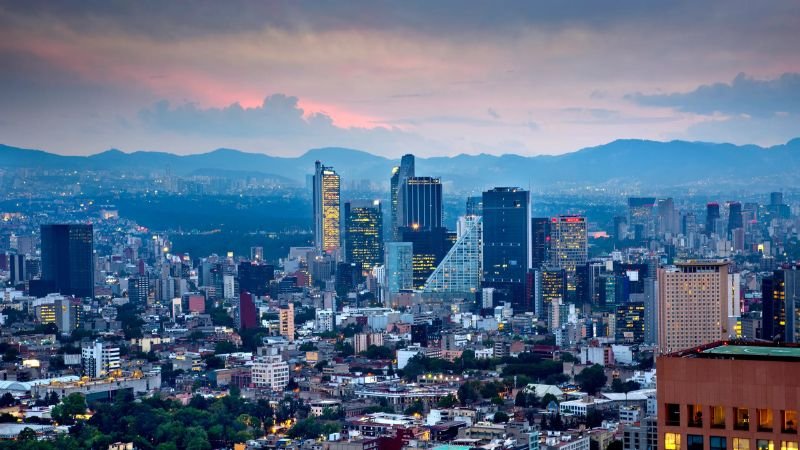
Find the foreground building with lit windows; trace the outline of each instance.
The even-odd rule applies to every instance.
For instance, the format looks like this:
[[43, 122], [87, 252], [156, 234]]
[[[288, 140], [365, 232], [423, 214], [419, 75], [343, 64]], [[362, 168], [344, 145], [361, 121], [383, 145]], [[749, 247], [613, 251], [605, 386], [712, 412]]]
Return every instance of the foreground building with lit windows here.
[[659, 448], [663, 450], [720, 450], [724, 449], [745, 450], [797, 450], [800, 439], [798, 432], [798, 410], [800, 406], [800, 377], [795, 376], [800, 368], [800, 346], [731, 341], [714, 343], [662, 356], [657, 360], [658, 388], [657, 392]]

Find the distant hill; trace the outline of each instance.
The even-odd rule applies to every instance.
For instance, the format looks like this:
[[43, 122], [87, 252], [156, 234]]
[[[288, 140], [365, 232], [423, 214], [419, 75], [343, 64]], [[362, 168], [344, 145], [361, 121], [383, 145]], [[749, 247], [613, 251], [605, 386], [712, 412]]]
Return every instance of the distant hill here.
[[[766, 148], [757, 146], [678, 141], [662, 142], [642, 140], [621, 140], [557, 156], [485, 155], [460, 155], [452, 157], [417, 158], [417, 174], [438, 176], [456, 189], [478, 191], [488, 186], [505, 185], [530, 186], [535, 189], [562, 188], [587, 185], [611, 187], [637, 185], [705, 190], [717, 190], [726, 186], [744, 188], [757, 185], [759, 189], [800, 187], [800, 137], [781, 145]], [[114, 149], [90, 156], [64, 156], [40, 151], [0, 145], [0, 168], [99, 170], [115, 172], [162, 172], [168, 169], [176, 175], [211, 175], [230, 178], [261, 177], [283, 182], [289, 179], [302, 186], [306, 175], [312, 173], [315, 160], [320, 160], [336, 169], [345, 180], [367, 180], [387, 184], [391, 169], [398, 161], [354, 149], [338, 148], [313, 149], [298, 157], [279, 157], [224, 148], [201, 154], [181, 156], [163, 152], [141, 151], [126, 153]]]

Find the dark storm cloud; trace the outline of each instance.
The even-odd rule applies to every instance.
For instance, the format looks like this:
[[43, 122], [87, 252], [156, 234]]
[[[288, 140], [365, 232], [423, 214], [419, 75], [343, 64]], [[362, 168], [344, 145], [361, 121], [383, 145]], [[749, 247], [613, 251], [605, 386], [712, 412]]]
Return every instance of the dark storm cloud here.
[[717, 83], [710, 85], [703, 85], [691, 92], [649, 95], [640, 93], [629, 95], [628, 98], [641, 105], [674, 108], [681, 111], [709, 115], [717, 112], [722, 114], [735, 115], [743, 114], [753, 116], [768, 117], [778, 113], [800, 114], [800, 73], [786, 73], [776, 79], [766, 80], [759, 80], [740, 74], [730, 83]]

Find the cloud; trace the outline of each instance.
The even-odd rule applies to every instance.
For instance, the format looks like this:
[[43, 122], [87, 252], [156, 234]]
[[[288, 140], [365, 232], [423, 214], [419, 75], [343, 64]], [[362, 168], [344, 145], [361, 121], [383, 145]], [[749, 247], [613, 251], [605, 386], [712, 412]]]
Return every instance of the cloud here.
[[708, 115], [719, 113], [730, 115], [745, 115], [763, 117], [768, 117], [781, 113], [800, 114], [800, 73], [786, 73], [778, 78], [769, 80], [760, 80], [748, 77], [744, 73], [737, 75], [731, 84], [721, 83], [700, 86], [692, 92], [648, 95], [640, 93], [628, 95], [626, 98], [644, 106], [675, 108], [680, 111]]
[[685, 133], [677, 134], [671, 137], [679, 139], [699, 140], [715, 142], [731, 142], [743, 144], [751, 143], [766, 146], [779, 144], [800, 136], [800, 115], [778, 115], [770, 118], [755, 116], [751, 117], [743, 116], [736, 116], [724, 119], [713, 119], [700, 122], [689, 127]]
[[493, 118], [496, 119], [500, 119], [500, 115], [492, 108], [488, 108], [487, 110], [487, 114]]

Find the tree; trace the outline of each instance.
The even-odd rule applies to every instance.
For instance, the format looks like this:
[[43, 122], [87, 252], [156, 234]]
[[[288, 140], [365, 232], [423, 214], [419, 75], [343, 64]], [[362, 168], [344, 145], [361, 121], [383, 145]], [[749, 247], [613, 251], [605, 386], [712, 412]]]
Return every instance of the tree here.
[[472, 382], [466, 382], [458, 389], [457, 394], [462, 406], [466, 406], [473, 403], [478, 400], [480, 400], [480, 395]]
[[312, 342], [304, 342], [299, 346], [298, 350], [301, 351], [306, 352], [311, 351], [315, 351], [317, 350], [317, 346]]
[[620, 393], [626, 393], [640, 389], [640, 384], [632, 380], [623, 382], [620, 378], [615, 378], [612, 382], [611, 388], [613, 392]]
[[369, 345], [367, 349], [360, 354], [370, 359], [374, 360], [387, 359], [392, 359], [395, 353], [390, 349], [383, 346]]
[[5, 407], [14, 405], [16, 401], [11, 393], [7, 392], [1, 397], [0, 398], [0, 407]]
[[582, 370], [575, 378], [576, 382], [581, 386], [581, 389], [591, 395], [596, 394], [601, 388], [605, 386], [607, 379], [602, 366], [596, 364]]
[[51, 414], [54, 420], [60, 423], [69, 424], [74, 423], [74, 416], [85, 413], [87, 408], [85, 398], [82, 394], [74, 393], [63, 398], [61, 403], [54, 407]]
[[228, 354], [233, 353], [237, 351], [237, 347], [233, 343], [226, 341], [218, 341], [215, 346], [215, 354]]
[[493, 421], [495, 423], [505, 423], [509, 421], [509, 416], [505, 412], [499, 411], [494, 414]]
[[624, 446], [623, 447], [623, 442], [620, 440], [616, 440], [614, 441], [613, 441], [607, 446], [605, 450], [623, 450]]
[[420, 414], [421, 415], [424, 411], [424, 405], [420, 400], [416, 400], [415, 402], [411, 404], [408, 408], [405, 409], [404, 414], [407, 415], [411, 416], [416, 414]]
[[454, 407], [458, 403], [458, 399], [454, 396], [451, 394], [441, 398], [437, 404], [438, 407], [443, 408], [450, 408]]
[[18, 435], [17, 440], [21, 442], [28, 442], [35, 441], [37, 438], [35, 431], [29, 427], [25, 427]]
[[540, 405], [542, 408], [546, 408], [550, 403], [550, 402], [554, 402], [558, 403], [558, 400], [556, 396], [551, 393], [547, 393], [542, 397], [540, 401]]

